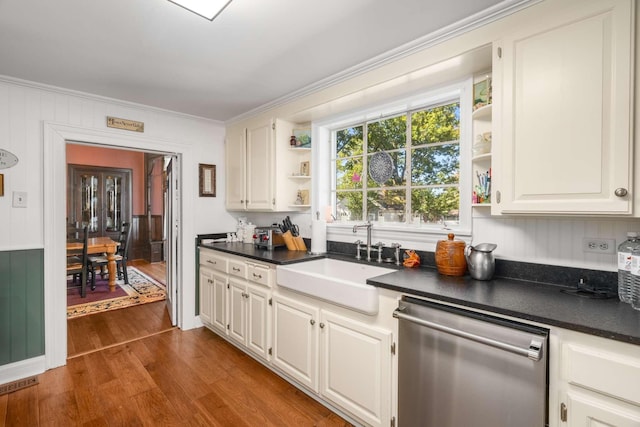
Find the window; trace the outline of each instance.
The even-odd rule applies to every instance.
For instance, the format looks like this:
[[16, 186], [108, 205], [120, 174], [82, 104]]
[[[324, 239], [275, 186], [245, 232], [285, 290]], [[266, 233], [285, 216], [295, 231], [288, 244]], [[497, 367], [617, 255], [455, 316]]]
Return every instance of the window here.
[[332, 130], [333, 147], [332, 160], [334, 176], [332, 192], [335, 215], [339, 221], [366, 221], [425, 228], [455, 227], [460, 224], [461, 162], [461, 118], [460, 97], [456, 96], [420, 108], [373, 120], [368, 120]]

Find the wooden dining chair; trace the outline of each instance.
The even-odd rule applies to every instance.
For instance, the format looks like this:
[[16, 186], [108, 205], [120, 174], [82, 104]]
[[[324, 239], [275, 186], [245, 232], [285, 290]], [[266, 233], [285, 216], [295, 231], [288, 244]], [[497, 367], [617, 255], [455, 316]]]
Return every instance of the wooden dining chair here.
[[[118, 250], [115, 255], [115, 260], [117, 268], [117, 278], [124, 278], [124, 283], [129, 285], [129, 279], [127, 269], [128, 252], [130, 239], [130, 222], [123, 222], [120, 230]], [[95, 288], [95, 275], [98, 270], [101, 274], [101, 278], [104, 271], [104, 267], [109, 263], [106, 255], [102, 254], [103, 255], [89, 256], [89, 263], [91, 272], [92, 288]]]
[[[86, 287], [88, 280], [89, 271], [88, 254], [88, 226], [85, 226], [82, 232], [82, 241], [83, 243], [81, 252], [77, 254], [70, 254], [67, 257], [67, 276], [73, 276], [73, 282], [75, 283], [77, 278], [80, 277], [80, 283], [79, 285], [82, 299], [86, 297]], [[95, 290], [95, 287], [91, 288]]]

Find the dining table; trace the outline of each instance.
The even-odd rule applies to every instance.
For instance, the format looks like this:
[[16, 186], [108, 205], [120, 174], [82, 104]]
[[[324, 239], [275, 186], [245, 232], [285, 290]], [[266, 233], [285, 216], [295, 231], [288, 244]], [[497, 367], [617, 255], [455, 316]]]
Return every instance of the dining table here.
[[[107, 260], [108, 282], [110, 292], [114, 292], [116, 288], [116, 279], [117, 275], [116, 260], [115, 254], [120, 243], [108, 237], [89, 237], [87, 243], [87, 254], [106, 253]], [[67, 251], [82, 251], [83, 242], [71, 241], [73, 242], [67, 242]]]

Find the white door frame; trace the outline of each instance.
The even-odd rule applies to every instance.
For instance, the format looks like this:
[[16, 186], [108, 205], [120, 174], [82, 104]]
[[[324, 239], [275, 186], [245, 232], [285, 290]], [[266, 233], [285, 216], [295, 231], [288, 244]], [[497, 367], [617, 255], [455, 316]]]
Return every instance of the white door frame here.
[[[192, 146], [188, 144], [178, 144], [172, 141], [126, 134], [127, 131], [105, 131], [49, 122], [44, 122], [44, 162], [43, 166], [44, 216], [44, 313], [45, 335], [45, 368], [49, 369], [66, 364], [67, 349], [66, 283], [65, 258], [66, 250], [65, 246], [66, 202], [66, 142], [79, 142], [147, 151], [153, 151], [174, 153], [180, 156], [183, 172], [180, 178], [182, 194], [181, 217], [185, 219], [184, 212], [192, 212], [197, 184], [197, 174], [188, 166], [195, 162]], [[185, 283], [195, 283], [195, 268], [181, 268], [181, 266], [195, 264], [195, 251], [185, 246], [189, 243], [194, 244], [190, 239], [183, 239], [179, 235], [180, 253], [176, 262], [180, 267], [181, 275], [176, 283], [179, 301], [177, 326], [186, 330], [195, 327], [195, 288], [184, 286]], [[187, 236], [195, 235], [193, 221], [184, 221], [180, 233]]]

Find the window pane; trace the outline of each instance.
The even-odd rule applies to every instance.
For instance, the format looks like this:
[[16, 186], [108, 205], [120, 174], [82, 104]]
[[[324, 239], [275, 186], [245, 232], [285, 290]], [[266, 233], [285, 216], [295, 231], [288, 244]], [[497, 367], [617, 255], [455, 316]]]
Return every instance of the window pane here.
[[457, 144], [444, 144], [446, 145], [430, 146], [412, 150], [412, 185], [453, 184], [459, 182], [459, 158], [460, 146]]
[[341, 160], [336, 160], [336, 189], [340, 190], [362, 188], [362, 183], [363, 179], [362, 174], [363, 166], [362, 157], [357, 158], [352, 158]]
[[411, 115], [411, 122], [412, 144], [417, 145], [439, 142], [456, 141], [459, 139], [459, 129], [460, 113], [459, 104], [458, 102], [430, 109], [416, 112]]
[[404, 148], [406, 145], [406, 115], [404, 115], [375, 122], [369, 123], [367, 127], [368, 131], [368, 136], [367, 148], [369, 153]]
[[411, 194], [412, 210], [412, 221], [421, 223], [442, 224], [443, 220], [449, 222], [455, 222], [459, 221], [459, 189], [456, 187], [445, 187], [443, 188], [413, 189]]
[[336, 157], [340, 158], [349, 157], [357, 155], [362, 155], [363, 151], [363, 126], [354, 127], [345, 129], [336, 132]]
[[336, 197], [336, 211], [338, 220], [349, 221], [361, 221], [363, 217], [363, 210], [362, 192], [337, 192]]
[[[385, 186], [387, 187], [402, 186], [406, 185], [405, 173], [406, 169], [406, 150], [388, 152], [393, 161], [393, 173], [389, 180], [380, 184], [373, 180], [368, 172], [368, 186], [373, 188]], [[368, 165], [371, 166], [371, 160], [372, 155], [368, 155]]]
[[406, 199], [406, 190], [380, 190], [378, 191], [367, 191], [367, 207], [368, 219], [375, 221], [394, 222], [404, 222]]

